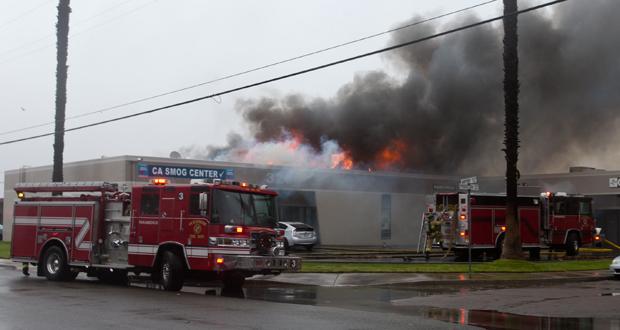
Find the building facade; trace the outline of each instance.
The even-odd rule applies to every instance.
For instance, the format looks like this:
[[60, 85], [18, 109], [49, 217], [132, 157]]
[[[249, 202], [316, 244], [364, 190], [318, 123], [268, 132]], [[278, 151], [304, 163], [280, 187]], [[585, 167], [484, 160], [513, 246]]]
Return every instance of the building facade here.
[[[217, 178], [234, 180], [267, 185], [279, 193], [279, 216], [281, 221], [301, 221], [316, 227], [321, 245], [380, 246], [414, 247], [418, 244], [423, 213], [432, 201], [435, 191], [455, 191], [460, 177], [456, 176], [326, 169], [315, 169], [165, 158], [134, 156], [122, 156], [68, 163], [64, 165], [64, 181], [104, 181], [117, 183], [127, 189], [134, 185], [147, 184], [152, 177], [167, 177], [173, 183], [189, 183], [191, 179]], [[587, 170], [562, 174], [522, 176], [520, 183], [522, 192], [533, 195], [545, 191], [559, 191], [588, 195], [594, 198], [599, 222], [604, 225], [608, 239], [620, 239], [620, 189], [618, 183], [619, 172]], [[17, 169], [5, 172], [4, 209], [4, 240], [10, 240], [13, 214], [13, 205], [17, 197], [13, 188], [18, 182], [50, 182], [52, 166], [43, 166]], [[499, 193], [505, 191], [503, 177], [480, 177], [478, 181], [482, 192]]]

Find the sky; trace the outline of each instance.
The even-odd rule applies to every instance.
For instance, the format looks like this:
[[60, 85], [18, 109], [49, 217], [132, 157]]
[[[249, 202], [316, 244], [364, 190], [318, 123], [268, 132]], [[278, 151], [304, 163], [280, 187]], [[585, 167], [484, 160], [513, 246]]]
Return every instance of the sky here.
[[[428, 17], [483, 2], [479, 1], [232, 1], [99, 0], [75, 1], [71, 2], [67, 95], [67, 118], [221, 77], [386, 30], [415, 16]], [[245, 130], [240, 115], [234, 111], [235, 102], [240, 99], [300, 92], [310, 96], [330, 97], [357, 73], [378, 69], [390, 70], [398, 76], [398, 68], [392, 67], [379, 55], [313, 73], [226, 96], [124, 121], [66, 134], [64, 158], [66, 162], [128, 154], [167, 157], [170, 152], [187, 146], [224, 144], [228, 132]], [[55, 46], [56, 0], [2, 0], [4, 9], [0, 13], [0, 96], [3, 119], [0, 123], [0, 142], [53, 131], [53, 125], [16, 132], [9, 131], [54, 121], [54, 112], [56, 51]], [[389, 35], [305, 59], [151, 101], [66, 121], [68, 128], [216, 92], [382, 47], [389, 41]], [[51, 164], [53, 136], [2, 146], [0, 171]], [[497, 2], [476, 11], [490, 16], [502, 10]]]
[[[390, 34], [241, 76], [117, 109], [95, 112], [113, 106], [208, 81], [384, 31], [409, 22], [438, 15], [484, 2], [484, 0], [389, 1], [355, 0], [330, 1], [326, 0], [299, 1], [273, 0], [252, 1], [160, 0], [74, 0], [71, 4], [67, 94], [66, 127], [70, 128], [218, 92], [385, 47], [398, 39]], [[137, 155], [167, 157], [170, 152], [227, 145], [230, 132], [250, 136], [248, 124], [237, 106], [240, 102], [262, 98], [280, 98], [293, 94], [302, 94], [309, 98], [334, 99], [341, 87], [363, 74], [379, 70], [397, 81], [405, 81], [408, 73], [388, 54], [382, 54], [250, 89], [156, 113], [65, 134], [64, 161], [68, 162], [130, 154]], [[53, 131], [56, 63], [55, 32], [57, 0], [1, 0], [4, 8], [0, 13], [0, 104], [3, 116], [0, 122], [0, 142]], [[52, 164], [53, 136], [1, 146], [0, 171]], [[455, 27], [469, 13], [485, 19], [502, 13], [502, 1], [496, 1], [482, 7], [433, 22], [444, 28]], [[533, 0], [519, 3], [522, 7], [545, 2]], [[14, 131], [39, 124], [50, 124], [32, 129]], [[71, 117], [96, 112], [79, 118]]]

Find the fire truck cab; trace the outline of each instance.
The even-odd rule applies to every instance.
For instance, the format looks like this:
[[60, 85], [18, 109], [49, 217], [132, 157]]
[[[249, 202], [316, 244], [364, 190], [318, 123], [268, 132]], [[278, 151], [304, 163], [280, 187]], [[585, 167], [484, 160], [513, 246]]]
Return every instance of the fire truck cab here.
[[[592, 215], [591, 198], [561, 193], [544, 193], [539, 196], [518, 196], [517, 214], [519, 219], [521, 240], [523, 248], [529, 251], [533, 258], [537, 258], [542, 247], [566, 251], [567, 255], [576, 255], [579, 251], [579, 247], [594, 243], [595, 221]], [[475, 253], [486, 252], [491, 256], [500, 257], [506, 230], [506, 195], [454, 193], [436, 194], [434, 215], [442, 219], [441, 248], [454, 250], [458, 257], [466, 254], [470, 244]]]
[[128, 192], [120, 191], [117, 185], [103, 182], [33, 183], [18, 184], [15, 188], [20, 200], [15, 204], [11, 255], [13, 260], [38, 265], [37, 275], [46, 277], [50, 280], [72, 280], [81, 271], [106, 281], [125, 282], [130, 271], [136, 275], [147, 273], [166, 290], [179, 291], [186, 280], [202, 281], [220, 279], [226, 287], [241, 287], [246, 277], [258, 274], [278, 274], [284, 271], [298, 271], [302, 265], [299, 257], [285, 256], [282, 238], [278, 237], [274, 229], [276, 222], [276, 192], [259, 186], [238, 182], [217, 180], [207, 183], [170, 185], [165, 179], [153, 179], [150, 185], [135, 186]]

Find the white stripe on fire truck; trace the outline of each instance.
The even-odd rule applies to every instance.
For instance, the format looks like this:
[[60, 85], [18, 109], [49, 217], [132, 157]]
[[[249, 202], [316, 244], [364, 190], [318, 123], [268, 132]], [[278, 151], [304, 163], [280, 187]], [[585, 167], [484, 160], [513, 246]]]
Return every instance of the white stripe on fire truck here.
[[153, 255], [156, 253], [158, 246], [154, 245], [142, 245], [130, 244], [128, 247], [128, 251], [129, 253], [138, 254], [148, 254]]
[[[192, 247], [185, 247], [186, 253], [188, 257], [207, 257], [210, 253], [217, 254], [243, 254], [245, 255], [250, 254], [250, 250], [231, 249], [227, 249]], [[158, 247], [157, 245], [146, 245], [130, 244], [128, 248], [128, 253], [134, 254], [147, 255], [154, 255], [157, 253]]]
[[206, 248], [200, 248], [190, 247], [186, 247], [186, 252], [188, 257], [207, 257], [209, 254], [209, 250]]
[[90, 250], [92, 246], [92, 242], [83, 242], [79, 244], [78, 249], [81, 250]]
[[75, 245], [76, 247], [80, 247], [83, 239], [88, 232], [90, 228], [90, 225], [88, 219], [84, 218], [76, 218], [76, 226], [78, 225], [78, 221], [82, 221], [82, 227], [75, 239]]
[[37, 225], [38, 221], [38, 218], [34, 217], [15, 217], [14, 220], [14, 224], [17, 225]]
[[[74, 221], [70, 218], [43, 217], [40, 217], [40, 226], [57, 226], [61, 227], [68, 226], [72, 226]], [[39, 224], [39, 217], [15, 217], [14, 221], [16, 225], [35, 225]], [[76, 218], [76, 227], [82, 226], [89, 221], [85, 218]]]

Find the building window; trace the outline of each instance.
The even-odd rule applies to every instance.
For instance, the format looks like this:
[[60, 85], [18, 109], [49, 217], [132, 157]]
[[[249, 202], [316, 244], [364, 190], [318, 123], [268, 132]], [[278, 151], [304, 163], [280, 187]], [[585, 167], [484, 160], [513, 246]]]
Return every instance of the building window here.
[[381, 240], [391, 240], [391, 195], [387, 194], [383, 194], [381, 201]]
[[157, 194], [142, 194], [141, 201], [141, 214], [144, 215], [159, 215], [159, 195]]

